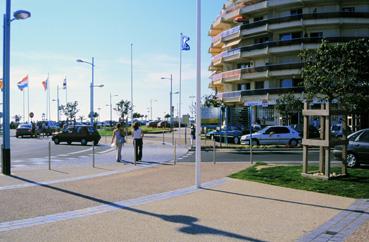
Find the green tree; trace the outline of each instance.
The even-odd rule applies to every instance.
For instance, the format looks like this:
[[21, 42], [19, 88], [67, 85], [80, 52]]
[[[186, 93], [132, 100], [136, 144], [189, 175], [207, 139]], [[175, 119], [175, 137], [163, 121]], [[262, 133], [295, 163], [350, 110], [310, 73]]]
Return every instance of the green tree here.
[[132, 109], [132, 105], [131, 105], [130, 101], [124, 100], [122, 100], [117, 103], [116, 102], [116, 107], [114, 109], [118, 114], [119, 115], [121, 120], [125, 120], [125, 118]]
[[302, 73], [304, 80], [305, 91], [309, 99], [316, 98], [331, 103], [334, 101], [339, 105], [341, 110], [346, 114], [360, 113], [369, 103], [369, 39], [361, 39], [345, 43], [333, 44], [323, 41], [320, 48], [312, 50], [305, 50], [300, 54], [304, 62]]
[[216, 95], [212, 94], [208, 95], [206, 95], [203, 97], [204, 101], [204, 106], [207, 107], [221, 107], [223, 105], [223, 101], [219, 99]]
[[139, 118], [144, 117], [144, 116], [137, 112], [136, 112], [134, 113], [133, 114], [133, 118]]
[[302, 112], [303, 107], [303, 103], [301, 99], [297, 97], [292, 93], [282, 94], [276, 101], [275, 109], [282, 115], [283, 119], [287, 121], [287, 125], [289, 125], [290, 124], [291, 116], [300, 112]]
[[78, 106], [78, 102], [76, 101], [72, 102], [69, 102], [65, 105], [61, 105], [61, 109], [66, 117], [70, 120], [71, 120], [75, 119], [76, 115], [79, 111]]

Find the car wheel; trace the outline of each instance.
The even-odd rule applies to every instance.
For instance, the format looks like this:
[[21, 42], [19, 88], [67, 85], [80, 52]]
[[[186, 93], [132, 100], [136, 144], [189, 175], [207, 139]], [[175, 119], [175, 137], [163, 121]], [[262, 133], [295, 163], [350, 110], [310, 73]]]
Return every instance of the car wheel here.
[[16, 134], [16, 138], [19, 138], [18, 134], [17, 136]]
[[292, 147], [296, 147], [298, 145], [298, 141], [296, 139], [292, 139], [289, 141], [289, 145]]
[[351, 168], [356, 167], [359, 165], [359, 161], [358, 163], [356, 156], [354, 154], [350, 153], [349, 153], [346, 158], [346, 162], [347, 166]]
[[259, 145], [259, 141], [256, 139], [252, 139], [252, 145], [254, 146], [258, 146]]
[[70, 145], [71, 145], [72, 142], [71, 141], [67, 141], [67, 144]]
[[82, 139], [81, 142], [82, 145], [87, 145], [87, 140], [86, 139]]
[[97, 146], [99, 142], [100, 141], [96, 140], [92, 142], [94, 143], [93, 144], [96, 146]]
[[239, 140], [240, 141], [239, 137], [234, 137], [233, 140], [234, 144], [239, 144]]
[[59, 144], [60, 142], [61, 141], [57, 138], [55, 138], [54, 141], [55, 144]]

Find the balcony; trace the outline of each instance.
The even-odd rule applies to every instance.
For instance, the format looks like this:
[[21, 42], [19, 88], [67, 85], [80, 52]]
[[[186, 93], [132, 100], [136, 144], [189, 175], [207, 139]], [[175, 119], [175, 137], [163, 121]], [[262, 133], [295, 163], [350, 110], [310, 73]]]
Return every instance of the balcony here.
[[214, 74], [211, 78], [214, 84], [215, 83], [220, 82], [222, 83], [232, 81], [240, 80], [241, 78], [241, 69], [237, 69], [237, 70], [228, 71], [216, 74]]
[[216, 36], [212, 38], [212, 42], [214, 46], [217, 46], [219, 42], [228, 41], [229, 41], [240, 36], [240, 25], [239, 25], [235, 27], [222, 32]]

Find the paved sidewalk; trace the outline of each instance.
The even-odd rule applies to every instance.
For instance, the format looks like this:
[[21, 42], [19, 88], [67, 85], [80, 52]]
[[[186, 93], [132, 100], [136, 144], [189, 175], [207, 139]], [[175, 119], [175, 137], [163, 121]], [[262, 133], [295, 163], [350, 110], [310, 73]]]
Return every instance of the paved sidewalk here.
[[[228, 174], [247, 168], [247, 163], [228, 163], [202, 164], [202, 175], [203, 189], [194, 188], [194, 163], [178, 163], [177, 165], [141, 164], [137, 166], [118, 164], [103, 165], [96, 169], [81, 166], [50, 172], [43, 170], [19, 171], [12, 177], [0, 176], [0, 241], [228, 241], [233, 240], [256, 241], [311, 241], [318, 237], [307, 237], [319, 231], [326, 232], [327, 225], [337, 226], [337, 220], [344, 219], [342, 214], [353, 219], [361, 217], [362, 221], [369, 213], [366, 200], [359, 200], [272, 186], [258, 183], [225, 178]], [[353, 235], [362, 238], [369, 238], [361, 234]]]

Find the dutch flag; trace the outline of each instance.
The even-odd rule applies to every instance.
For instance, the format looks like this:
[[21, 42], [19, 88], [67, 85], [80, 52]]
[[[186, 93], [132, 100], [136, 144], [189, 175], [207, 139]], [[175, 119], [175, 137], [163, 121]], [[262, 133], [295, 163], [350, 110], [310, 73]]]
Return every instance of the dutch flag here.
[[22, 91], [23, 91], [23, 89], [28, 87], [29, 79], [28, 75], [26, 75], [22, 80], [17, 83], [18, 88]]

